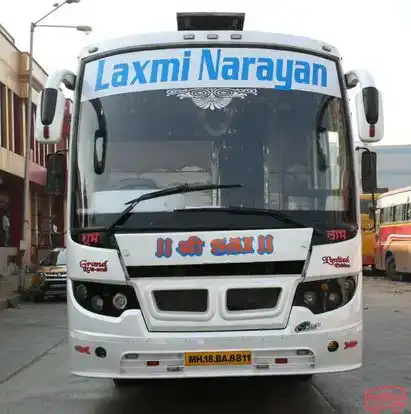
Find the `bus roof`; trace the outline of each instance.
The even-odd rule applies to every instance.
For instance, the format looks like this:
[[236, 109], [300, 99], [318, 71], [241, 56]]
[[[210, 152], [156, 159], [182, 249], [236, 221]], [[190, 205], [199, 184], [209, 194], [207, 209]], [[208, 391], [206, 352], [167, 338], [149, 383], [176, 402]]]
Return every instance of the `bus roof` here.
[[411, 196], [411, 186], [405, 187], [387, 192], [380, 195], [377, 201], [377, 208], [383, 208], [395, 205], [402, 204], [410, 202]]
[[389, 191], [382, 194], [381, 194], [380, 198], [402, 193], [409, 192], [411, 191], [411, 186], [407, 186], [409, 187], [404, 187], [402, 188]]
[[[126, 52], [130, 50], [138, 48], [149, 49], [163, 47], [195, 47], [197, 43], [204, 47], [208, 44], [213, 47], [217, 46], [236, 45], [248, 45], [251, 47], [265, 46], [278, 47], [285, 47], [309, 53], [315, 53], [340, 59], [340, 55], [337, 49], [333, 46], [327, 43], [309, 38], [291, 35], [252, 31], [224, 30], [220, 31], [208, 30], [200, 30], [196, 31], [179, 31], [139, 34], [105, 40], [88, 46], [83, 49], [79, 57], [81, 60], [88, 57], [111, 54], [120, 50]], [[214, 35], [213, 39], [208, 38], [210, 34]], [[214, 39], [216, 34], [219, 39]]]

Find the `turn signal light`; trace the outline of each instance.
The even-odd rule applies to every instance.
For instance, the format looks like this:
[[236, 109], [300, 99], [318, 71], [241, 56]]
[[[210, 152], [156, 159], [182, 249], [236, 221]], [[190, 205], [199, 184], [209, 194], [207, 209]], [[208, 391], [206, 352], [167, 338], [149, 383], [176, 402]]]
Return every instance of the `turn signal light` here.
[[159, 361], [147, 361], [146, 364], [148, 367], [159, 366]]

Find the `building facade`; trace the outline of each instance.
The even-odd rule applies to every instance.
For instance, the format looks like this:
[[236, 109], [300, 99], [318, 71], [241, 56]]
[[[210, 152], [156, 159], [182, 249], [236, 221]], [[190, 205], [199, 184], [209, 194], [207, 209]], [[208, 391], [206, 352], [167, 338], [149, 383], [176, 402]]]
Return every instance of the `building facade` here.
[[62, 233], [60, 243], [64, 243], [65, 221], [64, 217], [65, 197], [55, 198], [49, 197], [45, 191], [46, 177], [46, 159], [48, 154], [60, 149], [68, 149], [68, 137], [64, 136], [60, 145], [39, 145], [34, 139], [34, 122], [39, 96], [47, 78], [47, 73], [34, 61], [33, 78], [32, 132], [30, 142], [30, 165], [29, 169], [30, 183], [30, 217], [29, 222], [25, 224], [29, 231], [29, 247], [23, 257], [19, 253], [23, 222], [23, 201], [25, 160], [27, 136], [28, 73], [29, 65], [29, 54], [21, 51], [16, 47], [13, 37], [0, 25], [0, 210], [0, 275], [5, 273], [10, 261], [22, 262], [25, 264], [36, 263], [39, 256], [51, 247], [51, 236], [52, 220], [57, 226], [58, 232]]

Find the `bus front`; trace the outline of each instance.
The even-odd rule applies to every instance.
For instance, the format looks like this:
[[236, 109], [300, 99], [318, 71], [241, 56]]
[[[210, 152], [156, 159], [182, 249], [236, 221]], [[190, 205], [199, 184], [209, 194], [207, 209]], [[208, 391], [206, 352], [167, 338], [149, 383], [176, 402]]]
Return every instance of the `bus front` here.
[[[342, 75], [338, 53], [322, 48], [322, 43], [305, 39], [244, 32], [241, 38], [228, 31], [219, 33], [218, 41], [199, 31], [188, 41], [183, 32], [123, 39], [111, 49], [95, 48], [82, 59], [74, 87], [75, 95], [69, 180], [68, 283], [69, 334], [72, 371], [76, 375], [116, 379], [199, 377], [271, 375], [301, 375], [357, 369], [362, 363], [362, 313], [361, 242], [353, 144], [346, 91], [346, 78]], [[48, 131], [36, 139], [42, 142], [50, 139], [51, 122]], [[59, 73], [69, 84], [71, 75]]]

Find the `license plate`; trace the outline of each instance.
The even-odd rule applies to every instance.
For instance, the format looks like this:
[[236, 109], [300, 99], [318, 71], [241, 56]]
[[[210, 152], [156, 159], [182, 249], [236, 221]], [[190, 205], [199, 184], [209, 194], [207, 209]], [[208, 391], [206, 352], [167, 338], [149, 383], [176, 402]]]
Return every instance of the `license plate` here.
[[251, 351], [223, 351], [221, 352], [195, 352], [185, 353], [185, 366], [199, 366], [222, 365], [247, 365], [251, 364]]
[[66, 288], [66, 285], [64, 284], [50, 284], [50, 288]]

